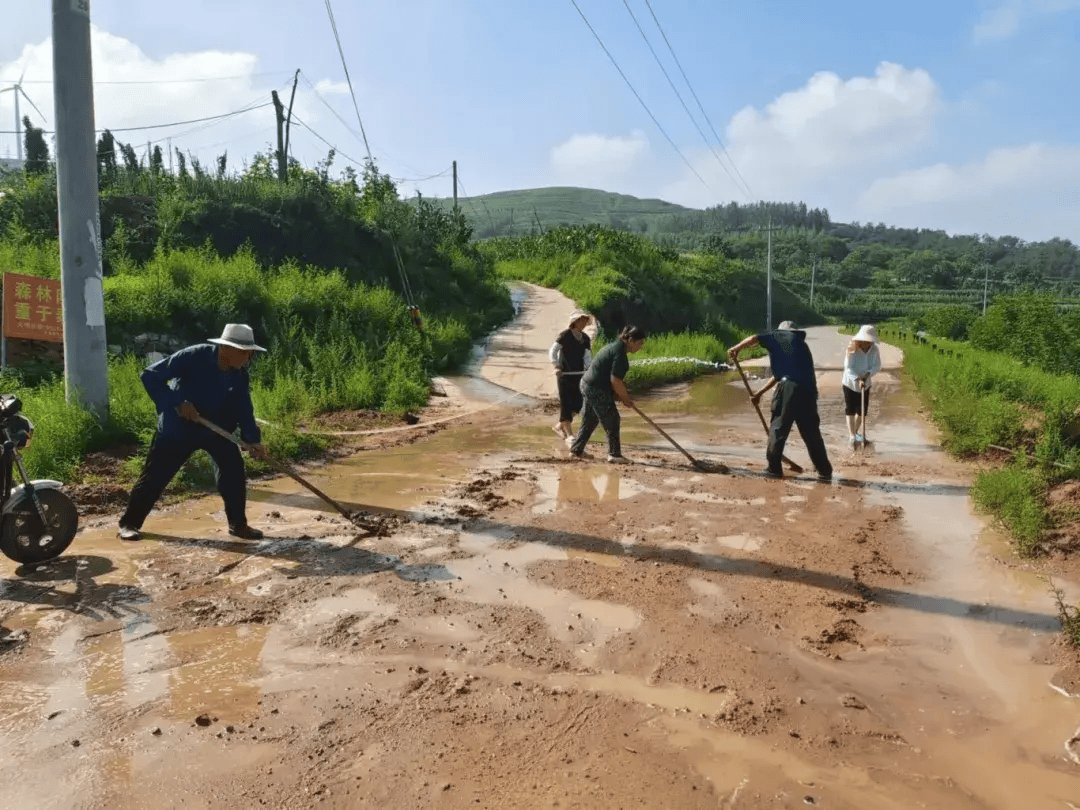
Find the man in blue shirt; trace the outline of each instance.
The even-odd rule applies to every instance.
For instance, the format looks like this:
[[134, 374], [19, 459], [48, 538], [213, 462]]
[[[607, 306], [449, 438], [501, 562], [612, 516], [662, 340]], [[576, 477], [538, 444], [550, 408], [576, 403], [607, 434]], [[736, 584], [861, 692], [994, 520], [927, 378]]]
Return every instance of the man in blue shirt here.
[[261, 443], [261, 432], [254, 418], [247, 366], [255, 352], [266, 350], [255, 344], [251, 327], [244, 324], [227, 324], [221, 337], [179, 351], [145, 368], [141, 379], [158, 412], [158, 427], [149, 450], [144, 468], [131, 493], [128, 506], [119, 523], [118, 536], [124, 540], [140, 540], [143, 522], [168, 484], [195, 450], [206, 450], [214, 464], [216, 485], [223, 499], [230, 534], [243, 539], [261, 539], [262, 532], [248, 525], [246, 517], [246, 480], [243, 460], [238, 446], [193, 420], [200, 416], [230, 433], [239, 427], [242, 439], [251, 446], [252, 455], [262, 459], [268, 457]]
[[813, 358], [806, 341], [806, 332], [798, 329], [794, 322], [789, 320], [781, 323], [776, 331], [748, 337], [727, 351], [733, 363], [741, 350], [760, 344], [768, 351], [772, 370], [772, 378], [754, 397], [755, 403], [770, 387], [779, 386], [772, 399], [770, 431], [766, 455], [768, 476], [778, 478], [783, 476], [781, 463], [784, 447], [793, 424], [797, 426], [821, 481], [831, 481], [832, 469], [820, 430], [820, 420], [817, 408], [817, 389]]

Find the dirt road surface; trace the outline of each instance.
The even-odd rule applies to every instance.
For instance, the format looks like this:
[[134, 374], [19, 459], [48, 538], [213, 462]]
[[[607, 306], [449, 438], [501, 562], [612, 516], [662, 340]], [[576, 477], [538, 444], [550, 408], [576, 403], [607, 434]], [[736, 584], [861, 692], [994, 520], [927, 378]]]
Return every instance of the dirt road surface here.
[[845, 339], [829, 328], [810, 330], [820, 374], [822, 420], [837, 478], [817, 484], [797, 435], [787, 449], [809, 472], [779, 481], [764, 479], [763, 432], [737, 376], [719, 374], [650, 393], [639, 404], [696, 457], [728, 463], [731, 475], [698, 473], [632, 413], [624, 419], [625, 468], [605, 465], [600, 444], [591, 461], [573, 463], [550, 429], [555, 408], [540, 399], [505, 401], [508, 389], [543, 398], [553, 387], [544, 354], [571, 306], [550, 292], [518, 288], [525, 319], [491, 338], [481, 371], [490, 386], [474, 403], [457, 401], [478, 389], [476, 378], [446, 381], [454, 407], [477, 411], [409, 444], [380, 441], [340, 462], [308, 471], [316, 484], [349, 506], [388, 517], [387, 535], [361, 541], [344, 521], [287, 478], [254, 483], [248, 516], [268, 533], [260, 543], [228, 537], [218, 498], [204, 498], [151, 514], [141, 544], [115, 540], [115, 516], [88, 518], [67, 557], [28, 569], [0, 560], [0, 623], [24, 639], [0, 647], [0, 808], [795, 808], [975, 808], [1057, 810], [1080, 807], [1080, 716], [1070, 655], [1059, 643], [1055, 605], [1036, 568], [1016, 563], [1004, 542], [968, 504], [971, 469], [945, 457], [897, 372], [894, 351], [874, 387], [866, 452], [846, 448], [838, 372]]

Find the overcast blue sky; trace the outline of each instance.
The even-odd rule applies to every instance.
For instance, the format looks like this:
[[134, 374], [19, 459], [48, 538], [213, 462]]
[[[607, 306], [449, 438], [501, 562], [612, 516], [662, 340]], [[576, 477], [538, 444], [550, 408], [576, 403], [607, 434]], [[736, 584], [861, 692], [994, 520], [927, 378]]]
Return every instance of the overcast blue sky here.
[[[834, 219], [944, 229], [956, 233], [1012, 234], [1031, 241], [1058, 236], [1080, 242], [1080, 124], [1075, 86], [1080, 67], [1080, 0], [910, 0], [906, 3], [682, 0], [576, 0], [579, 7], [660, 126], [646, 112], [570, 0], [335, 0], [334, 10], [368, 143], [380, 169], [399, 179], [402, 194], [451, 195], [450, 164], [457, 159], [463, 195], [561, 184], [592, 187], [699, 207], [761, 199], [797, 200], [828, 209]], [[338, 168], [366, 154], [324, 3], [317, 0], [190, 0], [181, 4], [92, 0], [96, 119], [98, 128], [135, 127], [201, 118], [268, 102], [271, 88], [286, 90], [297, 67], [319, 92], [301, 80], [296, 99], [292, 155], [311, 167], [328, 149], [316, 134], [339, 147]], [[45, 115], [28, 110], [35, 123], [52, 129], [50, 1], [16, 0], [0, 33], [0, 90], [25, 74], [24, 88]], [[206, 164], [226, 149], [235, 168], [275, 137], [272, 107], [213, 122], [120, 134], [139, 148], [165, 137]], [[12, 93], [0, 93], [0, 130], [13, 130]], [[634, 21], [635, 17], [697, 122], [687, 115]], [[14, 135], [0, 135], [0, 156], [15, 155]]]

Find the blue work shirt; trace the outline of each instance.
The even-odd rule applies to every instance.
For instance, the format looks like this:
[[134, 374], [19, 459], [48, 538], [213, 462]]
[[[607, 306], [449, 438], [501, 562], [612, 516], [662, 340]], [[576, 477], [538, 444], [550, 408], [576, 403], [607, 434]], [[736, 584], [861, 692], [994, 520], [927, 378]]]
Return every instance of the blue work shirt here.
[[190, 438], [193, 432], [207, 429], [181, 417], [175, 409], [185, 401], [194, 405], [201, 416], [230, 433], [239, 427], [243, 441], [257, 445], [261, 440], [261, 432], [254, 418], [247, 368], [222, 370], [218, 364], [217, 345], [206, 343], [185, 348], [147, 367], [141, 375], [142, 382], [158, 411], [158, 432], [164, 436], [182, 440]]
[[801, 330], [778, 330], [756, 336], [758, 343], [768, 350], [773, 377], [780, 380], [785, 378], [809, 389], [817, 395], [816, 377], [812, 355], [806, 341], [806, 332]]

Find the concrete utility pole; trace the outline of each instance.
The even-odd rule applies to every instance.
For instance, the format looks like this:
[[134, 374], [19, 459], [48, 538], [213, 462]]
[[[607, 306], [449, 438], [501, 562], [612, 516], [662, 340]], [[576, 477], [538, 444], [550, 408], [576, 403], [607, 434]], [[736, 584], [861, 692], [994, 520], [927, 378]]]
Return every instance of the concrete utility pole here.
[[817, 261], [815, 261], [813, 267], [812, 272], [812, 276], [810, 292], [810, 307], [813, 308], [814, 294], [814, 286], [816, 277]]
[[63, 340], [66, 392], [69, 402], [76, 398], [102, 421], [107, 417], [109, 401], [98, 185], [95, 138], [89, 0], [52, 0], [52, 13], [55, 118], [57, 134], [57, 169], [63, 313]]
[[277, 149], [278, 177], [279, 181], [284, 183], [287, 177], [286, 166], [286, 161], [284, 149], [284, 140], [283, 127], [285, 119], [284, 114], [284, 107], [279, 98], [277, 91], [275, 89], [272, 93], [272, 99], [275, 109], [277, 133]]
[[458, 207], [458, 189], [457, 166], [457, 161], [453, 160], [453, 188], [454, 210], [457, 211]]
[[984, 292], [983, 301], [982, 314], [985, 315], [987, 307], [988, 279], [989, 262], [987, 260], [984, 264]]

